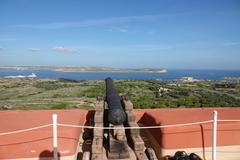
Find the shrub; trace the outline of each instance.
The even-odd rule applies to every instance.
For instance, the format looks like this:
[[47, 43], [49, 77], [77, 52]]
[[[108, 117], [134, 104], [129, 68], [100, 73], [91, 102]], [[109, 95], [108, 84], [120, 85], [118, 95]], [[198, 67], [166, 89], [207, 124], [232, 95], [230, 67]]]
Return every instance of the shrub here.
[[51, 109], [66, 109], [68, 105], [68, 103], [62, 102], [63, 103], [59, 103], [52, 106]]

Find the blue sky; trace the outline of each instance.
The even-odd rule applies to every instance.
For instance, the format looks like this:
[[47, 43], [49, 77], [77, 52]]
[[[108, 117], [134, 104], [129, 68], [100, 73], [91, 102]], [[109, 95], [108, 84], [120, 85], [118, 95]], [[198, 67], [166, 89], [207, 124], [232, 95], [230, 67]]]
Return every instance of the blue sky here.
[[236, 0], [217, 1], [203, 0], [168, 0], [164, 1], [156, 0], [90, 0], [86, 1], [80, 0], [0, 0], [0, 65], [37, 65], [60, 66], [106, 66], [120, 68], [148, 68], [191, 69], [240, 69], [240, 1]]

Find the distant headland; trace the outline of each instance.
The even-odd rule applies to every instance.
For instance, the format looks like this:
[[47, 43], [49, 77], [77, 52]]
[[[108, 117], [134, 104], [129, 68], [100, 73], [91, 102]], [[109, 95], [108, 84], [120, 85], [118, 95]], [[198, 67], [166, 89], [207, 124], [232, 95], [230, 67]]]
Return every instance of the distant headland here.
[[167, 70], [163, 68], [157, 68], [159, 69], [153, 68], [142, 68], [136, 69], [128, 68], [124, 69], [120, 68], [104, 67], [83, 67], [57, 66], [2, 66], [0, 69], [13, 70], [43, 70], [41, 69], [48, 70], [62, 72], [106, 72], [125, 73], [163, 73], [167, 72]]

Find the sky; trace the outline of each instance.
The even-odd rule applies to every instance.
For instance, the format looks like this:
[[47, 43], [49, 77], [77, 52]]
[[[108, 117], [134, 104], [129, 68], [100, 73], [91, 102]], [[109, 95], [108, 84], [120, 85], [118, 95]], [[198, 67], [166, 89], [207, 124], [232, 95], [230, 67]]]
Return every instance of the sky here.
[[240, 70], [240, 0], [200, 0], [196, 1], [192, 0], [83, 0], [0, 0], [0, 66], [25, 65], [62, 66], [102, 66], [118, 68], [157, 68], [180, 69], [229, 69]]

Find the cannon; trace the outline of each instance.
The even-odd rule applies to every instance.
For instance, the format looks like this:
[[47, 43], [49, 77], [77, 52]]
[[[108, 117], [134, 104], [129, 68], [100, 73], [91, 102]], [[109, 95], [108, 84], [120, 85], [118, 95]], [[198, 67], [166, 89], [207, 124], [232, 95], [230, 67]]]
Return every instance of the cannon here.
[[[145, 147], [144, 142], [141, 137], [139, 129], [133, 129], [125, 130], [124, 126], [125, 127], [135, 127], [139, 125], [135, 121], [136, 116], [133, 109], [133, 105], [129, 99], [124, 96], [119, 96], [113, 82], [112, 78], [105, 78], [106, 89], [106, 93], [105, 98], [98, 97], [95, 107], [94, 121], [94, 125], [93, 134], [91, 152], [91, 156], [92, 160], [95, 159], [110, 159], [115, 160], [124, 159], [126, 160], [131, 159], [146, 160], [148, 159], [145, 152]], [[109, 129], [99, 129], [99, 127], [109, 127]], [[153, 157], [154, 153], [153, 155], [151, 151], [151, 157]]]
[[105, 79], [106, 87], [106, 101], [108, 105], [108, 120], [111, 124], [118, 125], [122, 125], [125, 121], [126, 119], [126, 115], [122, 107], [121, 101], [121, 97], [119, 96], [115, 87], [112, 79], [111, 78], [107, 78]]
[[[95, 109], [94, 118], [90, 122], [94, 125], [93, 132], [89, 129], [88, 131], [90, 136], [86, 140], [90, 140], [91, 144], [91, 148], [85, 150], [82, 157], [88, 157], [83, 160], [91, 158], [91, 160], [100, 160], [104, 159], [119, 160], [119, 159], [124, 160], [134, 159], [141, 160], [155, 160], [159, 159], [161, 155], [155, 153], [155, 149], [159, 149], [156, 144], [155, 140], [151, 138], [149, 141], [149, 145], [147, 149], [145, 143], [140, 134], [145, 132], [138, 129], [139, 126], [136, 121], [136, 116], [132, 102], [127, 97], [123, 95], [119, 96], [113, 82], [111, 78], [105, 78], [106, 89], [106, 93], [105, 97], [98, 97], [95, 105]], [[170, 160], [202, 160], [195, 154], [190, 154], [189, 157], [185, 151], [179, 151], [173, 156], [164, 157]], [[83, 144], [87, 144], [87, 141], [86, 142]], [[148, 132], [144, 134], [149, 134]], [[91, 153], [91, 155], [88, 154]]]

